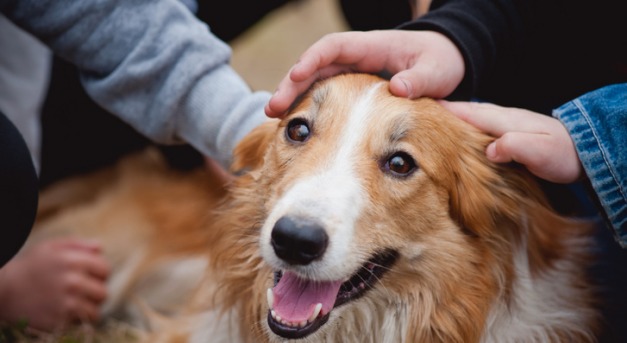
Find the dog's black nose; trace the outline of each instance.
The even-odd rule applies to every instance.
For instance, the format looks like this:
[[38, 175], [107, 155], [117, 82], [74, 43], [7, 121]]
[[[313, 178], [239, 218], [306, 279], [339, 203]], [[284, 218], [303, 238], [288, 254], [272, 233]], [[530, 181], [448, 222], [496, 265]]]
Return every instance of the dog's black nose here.
[[275, 224], [271, 234], [271, 244], [277, 256], [288, 263], [295, 265], [306, 265], [319, 258], [324, 254], [328, 244], [328, 236], [323, 228], [318, 224], [309, 220], [295, 219], [288, 217], [281, 217]]

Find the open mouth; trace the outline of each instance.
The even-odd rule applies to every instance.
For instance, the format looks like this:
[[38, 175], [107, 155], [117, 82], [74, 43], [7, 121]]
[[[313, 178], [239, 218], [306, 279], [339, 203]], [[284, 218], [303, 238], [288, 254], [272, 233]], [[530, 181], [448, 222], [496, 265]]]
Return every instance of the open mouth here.
[[297, 339], [305, 337], [316, 331], [328, 321], [331, 310], [342, 305], [359, 298], [372, 288], [389, 269], [398, 257], [398, 252], [387, 250], [374, 256], [359, 268], [357, 272], [346, 281], [316, 281], [303, 279], [292, 272], [275, 272], [275, 286], [267, 291], [269, 310], [267, 318], [270, 329], [279, 336], [290, 339]]

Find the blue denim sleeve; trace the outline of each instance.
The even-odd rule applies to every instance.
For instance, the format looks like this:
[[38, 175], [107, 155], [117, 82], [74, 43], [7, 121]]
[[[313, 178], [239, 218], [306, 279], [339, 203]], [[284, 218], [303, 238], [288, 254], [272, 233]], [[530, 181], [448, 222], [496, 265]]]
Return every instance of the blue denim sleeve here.
[[553, 116], [560, 120], [566, 127], [575, 144], [579, 158], [610, 224], [614, 230], [616, 239], [623, 248], [627, 248], [627, 83], [609, 86], [593, 91], [565, 104], [553, 112]]

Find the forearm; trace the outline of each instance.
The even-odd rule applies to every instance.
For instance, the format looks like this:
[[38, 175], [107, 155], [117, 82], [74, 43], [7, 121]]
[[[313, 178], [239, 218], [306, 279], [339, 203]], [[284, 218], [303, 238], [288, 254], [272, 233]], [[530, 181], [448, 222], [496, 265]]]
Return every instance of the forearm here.
[[230, 48], [210, 33], [206, 25], [199, 21], [177, 0], [138, 1], [128, 0], [73, 1], [67, 0], [0, 0], [0, 10], [19, 25], [45, 42], [58, 55], [77, 65], [81, 73], [84, 86], [92, 98], [109, 111], [117, 115], [153, 140], [162, 143], [188, 142], [207, 155], [217, 159], [224, 165], [228, 164], [232, 148], [245, 133], [265, 119], [262, 109], [270, 94], [264, 93], [253, 94], [247, 85], [229, 66]]

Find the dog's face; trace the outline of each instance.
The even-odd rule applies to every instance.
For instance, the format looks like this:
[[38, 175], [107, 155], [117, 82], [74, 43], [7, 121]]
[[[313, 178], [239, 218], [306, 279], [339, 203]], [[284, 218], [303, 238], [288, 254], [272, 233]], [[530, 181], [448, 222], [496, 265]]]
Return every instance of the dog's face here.
[[[496, 259], [494, 246], [504, 243], [503, 234], [491, 229], [499, 206], [494, 189], [499, 186], [499, 181], [484, 159], [483, 150], [489, 139], [448, 113], [435, 101], [428, 99], [411, 100], [391, 96], [386, 81], [369, 75], [343, 75], [318, 84], [263, 141], [251, 141], [248, 148], [266, 152], [257, 176], [256, 189], [262, 190], [265, 217], [259, 234], [260, 254], [275, 272], [274, 281], [267, 290], [268, 307], [261, 320], [267, 321], [268, 333], [285, 338], [331, 337], [338, 326], [368, 320], [367, 332], [384, 326], [391, 309], [406, 313], [400, 321], [429, 322], [425, 318], [442, 313], [442, 321], [456, 327], [450, 332], [464, 332], [474, 338], [481, 334], [474, 329], [459, 330], [463, 324], [456, 317], [470, 317], [472, 326], [481, 328], [491, 298], [495, 297], [497, 280], [510, 271], [495, 269], [489, 264]], [[421, 306], [423, 313], [410, 310], [411, 306]], [[355, 326], [354, 332], [365, 329]]]

